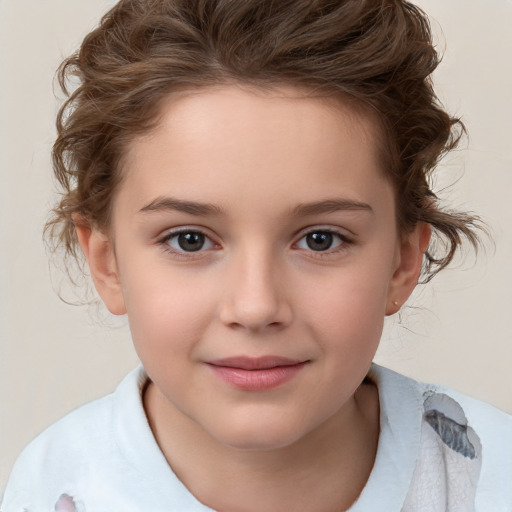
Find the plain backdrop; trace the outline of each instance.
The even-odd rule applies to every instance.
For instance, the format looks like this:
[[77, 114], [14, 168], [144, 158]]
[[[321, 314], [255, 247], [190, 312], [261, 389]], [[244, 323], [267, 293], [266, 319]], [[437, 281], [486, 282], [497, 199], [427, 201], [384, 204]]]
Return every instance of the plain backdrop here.
[[[50, 267], [42, 238], [42, 226], [55, 197], [49, 154], [54, 137], [54, 119], [59, 104], [52, 87], [53, 74], [62, 58], [70, 54], [113, 1], [107, 0], [0, 0], [0, 435], [0, 490], [15, 458], [25, 444], [47, 426], [78, 405], [112, 391], [125, 373], [137, 364], [125, 319], [111, 319], [101, 310], [64, 304], [55, 293], [63, 285], [63, 276]], [[444, 60], [435, 78], [440, 98], [452, 113], [461, 115], [471, 135], [458, 151], [443, 162], [437, 186], [447, 205], [477, 212], [489, 223], [495, 242], [476, 261], [470, 253], [462, 254], [453, 270], [447, 270], [426, 287], [420, 287], [400, 316], [389, 319], [376, 361], [418, 379], [445, 384], [512, 412], [512, 291], [512, 127], [512, 30], [512, 2], [508, 0], [423, 0], [418, 2], [431, 16], [439, 47], [444, 51]], [[64, 296], [73, 298], [71, 289], [63, 289]]]

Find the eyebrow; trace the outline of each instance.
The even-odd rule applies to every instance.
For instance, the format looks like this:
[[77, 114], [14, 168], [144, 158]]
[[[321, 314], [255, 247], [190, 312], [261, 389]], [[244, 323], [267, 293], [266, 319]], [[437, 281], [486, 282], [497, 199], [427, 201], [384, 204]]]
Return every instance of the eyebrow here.
[[182, 200], [170, 197], [158, 197], [142, 208], [140, 210], [141, 213], [152, 212], [176, 211], [198, 216], [204, 216], [221, 213], [221, 209], [217, 206], [213, 204]]
[[366, 211], [373, 214], [374, 212], [372, 207], [368, 203], [347, 199], [333, 198], [311, 203], [300, 204], [292, 210], [292, 215], [299, 216], [308, 216], [327, 213], [332, 213], [343, 210], [356, 211]]
[[[198, 216], [218, 215], [222, 213], [222, 209], [213, 204], [178, 199], [170, 197], [158, 197], [142, 208], [140, 209], [140, 213], [155, 212], [176, 211]], [[353, 211], [367, 211], [373, 214], [373, 208], [368, 204], [363, 202], [347, 199], [333, 198], [315, 202], [300, 204], [290, 211], [292, 216], [309, 216], [346, 210]]]

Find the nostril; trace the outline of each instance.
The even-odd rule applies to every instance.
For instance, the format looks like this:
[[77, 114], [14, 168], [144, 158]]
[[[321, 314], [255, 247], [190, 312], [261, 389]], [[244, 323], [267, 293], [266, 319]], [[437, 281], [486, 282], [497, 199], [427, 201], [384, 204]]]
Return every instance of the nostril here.
[[255, 273], [245, 272], [245, 280], [238, 274], [233, 286], [227, 287], [226, 292], [219, 305], [219, 316], [223, 324], [233, 329], [245, 329], [256, 332], [267, 330], [275, 331], [290, 323], [291, 315], [291, 306], [286, 295], [276, 288], [272, 280], [261, 276], [261, 272]]

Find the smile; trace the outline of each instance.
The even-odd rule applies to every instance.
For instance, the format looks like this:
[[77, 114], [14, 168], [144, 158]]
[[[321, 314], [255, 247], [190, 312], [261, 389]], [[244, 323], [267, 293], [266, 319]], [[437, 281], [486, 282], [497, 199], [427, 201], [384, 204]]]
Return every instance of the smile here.
[[271, 389], [279, 386], [291, 380], [309, 361], [304, 361], [272, 356], [267, 356], [259, 358], [244, 357], [229, 358], [206, 362], [216, 375], [229, 384], [242, 390], [249, 391], [262, 391]]

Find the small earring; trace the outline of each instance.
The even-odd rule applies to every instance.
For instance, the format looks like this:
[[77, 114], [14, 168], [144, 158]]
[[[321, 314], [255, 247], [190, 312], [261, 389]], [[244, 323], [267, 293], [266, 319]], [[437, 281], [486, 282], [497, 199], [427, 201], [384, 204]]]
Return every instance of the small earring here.
[[397, 300], [394, 300], [393, 303], [396, 307], [399, 303]]

